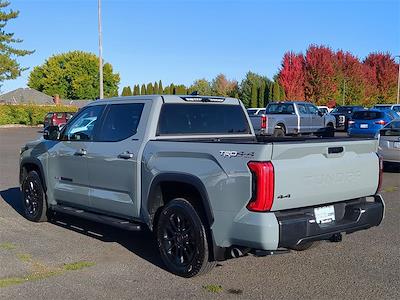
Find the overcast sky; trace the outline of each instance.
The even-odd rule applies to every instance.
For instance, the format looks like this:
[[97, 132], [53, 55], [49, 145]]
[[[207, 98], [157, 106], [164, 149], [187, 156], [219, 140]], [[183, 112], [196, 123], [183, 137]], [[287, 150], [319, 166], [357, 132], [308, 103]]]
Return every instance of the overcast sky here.
[[[215, 0], [211, 1], [189, 0], [148, 1], [122, 0], [103, 0], [103, 47], [104, 59], [113, 65], [115, 71], [121, 74], [120, 90], [125, 85], [141, 84], [161, 79], [164, 85], [174, 82], [189, 85], [196, 79], [202, 78], [211, 79], [221, 72], [233, 79], [240, 81], [248, 70], [272, 77], [278, 70], [285, 51], [304, 52], [310, 43], [326, 44], [334, 49], [348, 50], [362, 59], [370, 52], [377, 51], [389, 52], [393, 55], [400, 54], [400, 1], [355, 1], [275, 1]], [[22, 65], [30, 68], [43, 63], [45, 59], [54, 54], [75, 50], [82, 50], [98, 53], [97, 18], [97, 0], [11, 0], [11, 8], [20, 10], [20, 16], [7, 25], [6, 31], [15, 32], [16, 37], [23, 39], [22, 48], [37, 50], [33, 55], [19, 59]], [[3, 83], [1, 93], [26, 86], [29, 70], [18, 79]]]

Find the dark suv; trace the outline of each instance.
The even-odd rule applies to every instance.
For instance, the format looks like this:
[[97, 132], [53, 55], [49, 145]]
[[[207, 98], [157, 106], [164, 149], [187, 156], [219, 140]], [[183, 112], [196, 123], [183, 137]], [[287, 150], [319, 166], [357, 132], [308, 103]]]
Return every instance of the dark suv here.
[[72, 112], [49, 112], [45, 117], [44, 122], [44, 126], [45, 128], [49, 126], [58, 126], [60, 127], [67, 123], [69, 119], [71, 119], [74, 113]]
[[361, 106], [339, 106], [334, 109], [330, 114], [334, 116], [336, 120], [336, 130], [340, 130], [347, 131], [348, 127], [348, 122], [352, 115], [355, 111], [359, 111], [365, 109]]

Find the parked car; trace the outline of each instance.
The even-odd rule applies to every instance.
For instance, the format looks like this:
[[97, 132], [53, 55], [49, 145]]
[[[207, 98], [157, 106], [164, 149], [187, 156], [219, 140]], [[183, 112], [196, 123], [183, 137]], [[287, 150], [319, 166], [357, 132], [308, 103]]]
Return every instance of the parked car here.
[[336, 130], [345, 131], [347, 131], [348, 127], [348, 122], [350, 119], [353, 113], [356, 111], [364, 110], [365, 109], [361, 106], [339, 106], [334, 109], [330, 114], [335, 117], [336, 121]]
[[[251, 253], [257, 256], [278, 253], [283, 249], [305, 250], [315, 241], [322, 240], [340, 241], [342, 232], [349, 233], [379, 225], [384, 215], [384, 201], [378, 193], [381, 173], [379, 159], [376, 153], [377, 140], [362, 140], [343, 138], [321, 139], [314, 137], [288, 139], [255, 136], [243, 104], [235, 98], [165, 95], [147, 95], [94, 101], [84, 108], [60, 131], [57, 126], [50, 127], [52, 140], [40, 139], [22, 147], [20, 160], [21, 208], [26, 218], [36, 222], [45, 221], [49, 212], [63, 213], [135, 231], [147, 228], [154, 233], [161, 257], [167, 269], [180, 276], [190, 277], [210, 271], [219, 261]], [[81, 135], [73, 131], [80, 126], [79, 121], [89, 115], [96, 118], [95, 126]]]
[[330, 113], [333, 109], [332, 109], [327, 106], [317, 106], [317, 107], [322, 113], [326, 114]]
[[309, 134], [313, 134], [329, 136], [334, 136], [335, 126], [335, 118], [329, 115], [325, 115], [319, 111], [317, 107], [311, 103], [307, 102], [272, 102], [267, 105], [265, 115], [259, 116], [250, 116], [250, 120], [257, 135], [271, 135], [276, 137], [280, 137], [290, 135]]
[[395, 119], [386, 125], [380, 130], [379, 141], [379, 149], [378, 153], [383, 157], [383, 161], [387, 163], [392, 163], [400, 165], [400, 120]]
[[390, 110], [381, 110], [371, 109], [369, 110], [357, 111], [353, 113], [351, 120], [349, 122], [348, 135], [351, 136], [377, 137], [381, 129], [387, 124], [393, 120], [398, 118], [397, 114]]
[[400, 104], [378, 104], [374, 106], [373, 109], [386, 110], [390, 109], [397, 113], [399, 116], [400, 114]]
[[60, 127], [64, 125], [68, 122], [69, 118], [70, 120], [74, 114], [73, 112], [50, 112], [48, 113], [47, 113], [44, 119], [44, 127], [53, 126], [58, 126]]
[[265, 108], [248, 108], [247, 111], [248, 115], [251, 116], [255, 115], [259, 116], [265, 114]]

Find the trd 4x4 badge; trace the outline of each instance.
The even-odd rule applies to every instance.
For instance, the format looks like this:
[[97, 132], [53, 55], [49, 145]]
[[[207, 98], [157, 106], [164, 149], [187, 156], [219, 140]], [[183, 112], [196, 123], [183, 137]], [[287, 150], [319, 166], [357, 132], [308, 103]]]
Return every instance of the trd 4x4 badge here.
[[220, 150], [219, 152], [221, 156], [229, 158], [239, 157], [246, 158], [254, 157], [255, 152], [245, 152], [241, 151], [241, 152], [229, 150]]

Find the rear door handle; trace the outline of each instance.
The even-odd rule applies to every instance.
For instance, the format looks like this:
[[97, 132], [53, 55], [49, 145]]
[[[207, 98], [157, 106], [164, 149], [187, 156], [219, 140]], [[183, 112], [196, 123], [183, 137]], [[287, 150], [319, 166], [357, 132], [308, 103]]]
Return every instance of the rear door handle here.
[[133, 158], [134, 155], [132, 155], [134, 154], [128, 151], [121, 153], [118, 155], [118, 158], [126, 159], [130, 159]]
[[81, 149], [77, 151], [76, 150], [75, 155], [80, 156], [85, 156], [87, 154], [87, 150], [85, 149]]

